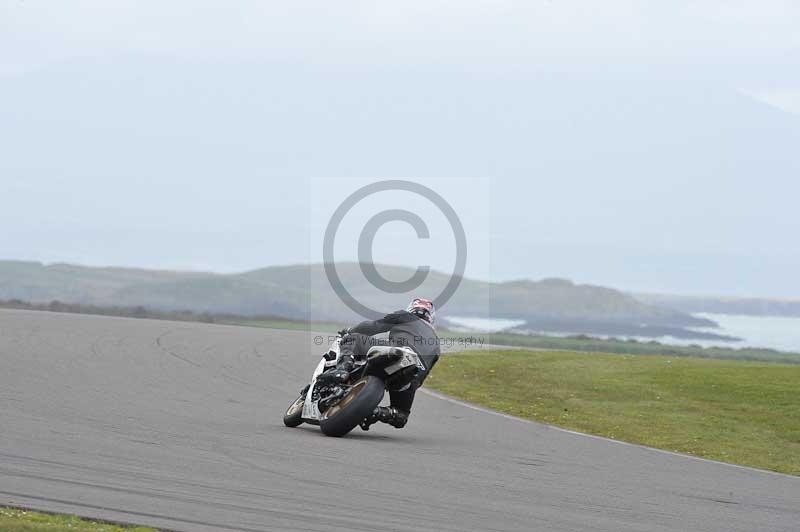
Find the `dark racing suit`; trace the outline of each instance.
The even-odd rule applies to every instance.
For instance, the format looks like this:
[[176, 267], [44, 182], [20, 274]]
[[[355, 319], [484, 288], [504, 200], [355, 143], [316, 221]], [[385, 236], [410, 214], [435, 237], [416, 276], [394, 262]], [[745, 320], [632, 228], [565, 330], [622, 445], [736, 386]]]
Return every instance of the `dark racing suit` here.
[[[351, 371], [355, 359], [365, 357], [370, 348], [375, 345], [392, 345], [400, 347], [410, 347], [416, 352], [425, 367], [407, 389], [399, 391], [390, 391], [390, 404], [402, 413], [404, 425], [414, 400], [416, 389], [421, 386], [440, 356], [439, 339], [432, 325], [425, 320], [410, 312], [402, 310], [387, 315], [379, 320], [362, 322], [350, 329], [341, 344], [341, 356], [337, 366]], [[373, 336], [389, 332], [388, 342], [377, 341]]]

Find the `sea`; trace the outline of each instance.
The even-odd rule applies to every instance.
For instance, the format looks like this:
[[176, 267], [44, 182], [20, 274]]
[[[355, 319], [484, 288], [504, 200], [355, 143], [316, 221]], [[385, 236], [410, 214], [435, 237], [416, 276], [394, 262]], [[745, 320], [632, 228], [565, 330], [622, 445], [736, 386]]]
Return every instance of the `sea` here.
[[[667, 336], [657, 337], [615, 336], [622, 339], [634, 338], [641, 341], [655, 340], [664, 344], [685, 345], [717, 346], [738, 348], [747, 347], [769, 348], [781, 351], [800, 352], [800, 317], [784, 317], [737, 315], [709, 313], [699, 313], [694, 316], [712, 320], [718, 324], [720, 328], [697, 328], [693, 330], [729, 335], [742, 339], [738, 341], [731, 341], [684, 339]], [[523, 325], [523, 320], [459, 317], [447, 316], [448, 320], [464, 330], [478, 332], [497, 332]], [[555, 336], [564, 336], [564, 333], [551, 333]]]

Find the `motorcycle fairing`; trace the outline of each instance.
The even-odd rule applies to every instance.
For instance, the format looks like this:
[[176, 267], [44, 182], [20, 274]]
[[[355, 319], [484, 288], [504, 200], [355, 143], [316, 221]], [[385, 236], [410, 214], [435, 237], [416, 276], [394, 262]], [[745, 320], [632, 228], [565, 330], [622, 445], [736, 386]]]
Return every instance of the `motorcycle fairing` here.
[[[341, 355], [340, 343], [341, 339], [337, 338], [327, 353], [323, 356], [312, 375], [311, 381], [312, 385], [308, 389], [304, 403], [302, 417], [304, 421], [312, 423], [318, 423], [320, 415], [317, 402], [312, 400], [314, 390], [316, 386], [316, 380], [318, 376], [326, 370], [336, 365]], [[330, 354], [334, 354], [336, 358], [329, 356]]]

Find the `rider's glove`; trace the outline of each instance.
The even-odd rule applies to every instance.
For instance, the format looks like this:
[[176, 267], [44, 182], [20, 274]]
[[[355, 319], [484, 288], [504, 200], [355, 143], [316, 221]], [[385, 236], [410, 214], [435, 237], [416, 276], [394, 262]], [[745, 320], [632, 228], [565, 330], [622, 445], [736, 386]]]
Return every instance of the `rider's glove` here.
[[350, 328], [345, 328], [337, 332], [339, 336], [343, 338], [347, 336], [350, 332]]

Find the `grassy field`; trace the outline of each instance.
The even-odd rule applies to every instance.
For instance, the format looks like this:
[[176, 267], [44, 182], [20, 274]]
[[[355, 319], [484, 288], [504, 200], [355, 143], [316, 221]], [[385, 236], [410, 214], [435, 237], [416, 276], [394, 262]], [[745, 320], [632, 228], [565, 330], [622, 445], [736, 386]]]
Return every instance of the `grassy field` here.
[[115, 525], [84, 520], [74, 516], [52, 515], [18, 509], [0, 507], [0, 532], [60, 532], [64, 531], [87, 532], [155, 532], [153, 528], [131, 527], [123, 527]]
[[442, 358], [426, 382], [426, 386], [455, 397], [513, 415], [588, 433], [711, 459], [800, 475], [800, 366], [769, 363], [681, 358], [539, 351], [504, 351], [483, 353], [467, 353]]

